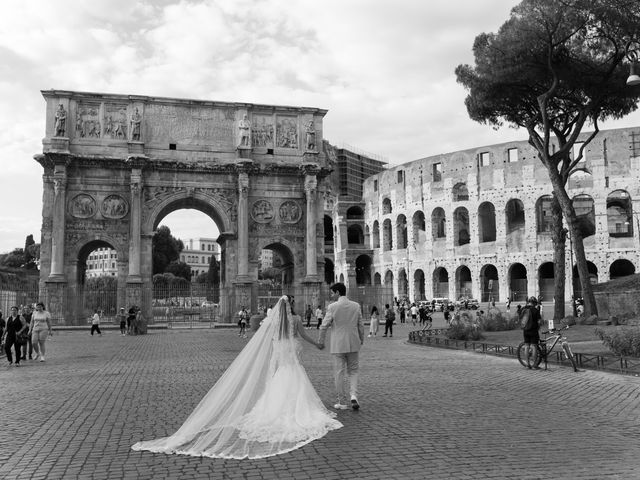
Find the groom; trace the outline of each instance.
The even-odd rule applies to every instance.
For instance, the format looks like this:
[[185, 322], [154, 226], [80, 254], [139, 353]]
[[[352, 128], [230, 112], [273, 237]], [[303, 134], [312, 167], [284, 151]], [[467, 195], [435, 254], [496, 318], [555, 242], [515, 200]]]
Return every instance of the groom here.
[[334, 365], [335, 385], [337, 396], [337, 402], [333, 407], [337, 409], [347, 409], [348, 405], [344, 404], [343, 399], [346, 403], [345, 380], [345, 375], [349, 377], [351, 406], [354, 410], [358, 410], [360, 406], [357, 397], [358, 372], [359, 364], [359, 351], [363, 342], [364, 334], [363, 318], [359, 304], [349, 300], [346, 296], [346, 286], [342, 283], [336, 283], [330, 287], [332, 299], [337, 300], [328, 306], [320, 329], [319, 348], [323, 348], [328, 327], [332, 327], [329, 349], [330, 353], [334, 355]]

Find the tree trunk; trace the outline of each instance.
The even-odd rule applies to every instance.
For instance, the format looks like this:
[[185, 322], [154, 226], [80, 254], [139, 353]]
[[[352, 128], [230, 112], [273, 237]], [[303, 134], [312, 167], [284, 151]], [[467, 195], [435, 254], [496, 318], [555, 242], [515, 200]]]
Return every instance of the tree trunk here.
[[552, 213], [552, 238], [554, 249], [554, 309], [553, 316], [554, 320], [560, 320], [564, 318], [565, 314], [565, 260], [566, 232], [563, 226], [563, 219], [561, 207], [555, 195], [553, 195], [553, 200], [551, 205]]
[[[562, 209], [563, 214], [569, 228], [582, 291], [582, 297], [584, 301], [585, 316], [597, 315], [597, 307], [590, 281], [589, 276], [585, 252], [582, 237], [578, 227], [577, 218], [571, 200], [566, 191], [558, 173], [549, 169], [549, 176], [553, 186], [554, 193]], [[573, 266], [571, 266], [571, 275], [573, 275]]]

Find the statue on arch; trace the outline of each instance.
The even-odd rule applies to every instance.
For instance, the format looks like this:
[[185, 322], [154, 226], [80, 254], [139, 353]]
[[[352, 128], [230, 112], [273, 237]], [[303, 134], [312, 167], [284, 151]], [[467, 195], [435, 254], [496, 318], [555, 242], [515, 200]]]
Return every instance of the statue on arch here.
[[140, 141], [141, 135], [140, 137], [140, 132], [142, 117], [139, 112], [138, 108], [135, 108], [135, 111], [130, 120], [131, 127], [130, 125], [131, 139], [133, 141]]
[[242, 120], [240, 120], [238, 125], [239, 131], [239, 142], [238, 147], [251, 147], [251, 123], [248, 119], [248, 117], [245, 113]]
[[63, 104], [59, 104], [58, 109], [55, 114], [55, 137], [64, 137], [66, 130], [66, 123], [67, 113], [64, 108]]

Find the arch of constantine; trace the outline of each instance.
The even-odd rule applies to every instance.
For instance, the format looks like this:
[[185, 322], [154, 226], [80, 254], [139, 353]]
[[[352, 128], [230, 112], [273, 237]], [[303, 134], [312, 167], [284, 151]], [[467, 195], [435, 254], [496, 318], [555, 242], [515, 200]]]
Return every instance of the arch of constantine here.
[[141, 306], [144, 316], [151, 315], [152, 285], [152, 236], [162, 219], [175, 210], [190, 208], [206, 213], [221, 231], [218, 240], [222, 250], [221, 283], [227, 293], [221, 296], [221, 313], [224, 319], [244, 305], [256, 310], [256, 286], [259, 252], [266, 247], [282, 252], [293, 265], [291, 283], [307, 303], [317, 303], [324, 272], [322, 191], [329, 169], [322, 147], [322, 124], [326, 110], [309, 108], [50, 90], [42, 92], [46, 103], [46, 134], [43, 140], [43, 152], [35, 157], [44, 169], [40, 288], [51, 312], [71, 323], [82, 323], [84, 314], [77, 300], [85, 277], [87, 255], [98, 247], [110, 247], [117, 252], [118, 307]]

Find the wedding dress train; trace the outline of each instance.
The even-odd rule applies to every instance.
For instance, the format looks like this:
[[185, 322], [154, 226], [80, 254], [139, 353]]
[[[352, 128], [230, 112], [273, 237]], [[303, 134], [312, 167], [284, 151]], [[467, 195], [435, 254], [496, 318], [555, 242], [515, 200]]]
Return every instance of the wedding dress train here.
[[281, 298], [250, 341], [218, 381], [205, 396], [177, 432], [168, 437], [135, 443], [131, 449], [163, 453], [222, 458], [261, 458], [288, 452], [324, 436], [329, 431], [343, 427], [334, 414], [325, 408], [312, 385], [299, 359], [301, 346], [295, 334], [295, 326], [286, 296]]

